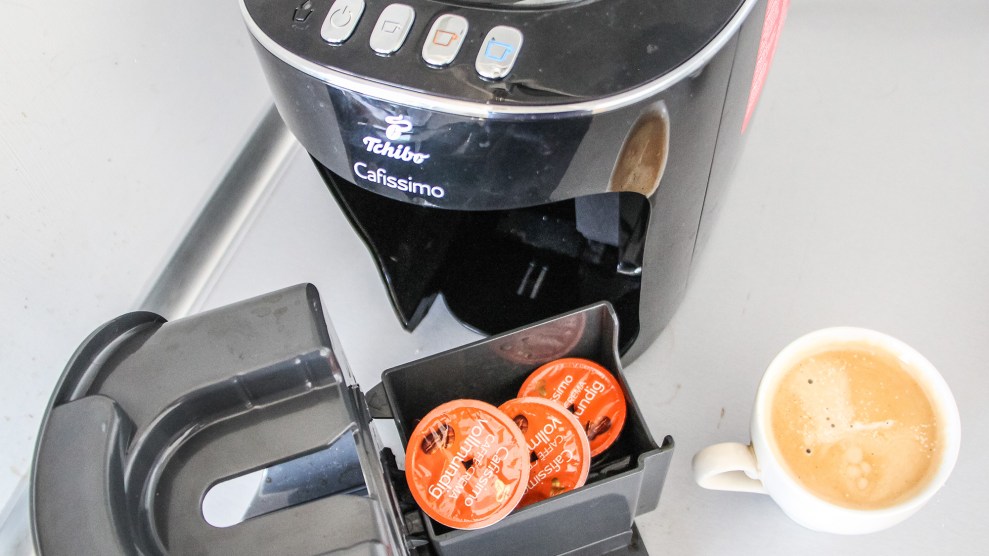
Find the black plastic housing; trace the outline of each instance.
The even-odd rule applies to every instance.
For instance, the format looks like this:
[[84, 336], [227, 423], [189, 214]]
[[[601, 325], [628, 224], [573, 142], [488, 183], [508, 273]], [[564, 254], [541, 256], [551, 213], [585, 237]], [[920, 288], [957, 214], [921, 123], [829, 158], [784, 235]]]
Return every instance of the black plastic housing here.
[[[545, 5], [504, 2], [410, 2], [417, 15], [407, 42], [394, 54], [380, 57], [367, 44], [376, 20], [387, 3], [370, 1], [352, 37], [335, 47], [320, 38], [320, 27], [330, 10], [329, 3], [315, 5], [308, 20], [294, 23], [289, 16], [297, 6], [286, 1], [242, 0], [242, 11], [280, 115], [311, 156], [334, 197], [375, 258], [400, 322], [410, 330], [417, 326], [437, 296], [443, 295], [456, 318], [483, 334], [496, 334], [601, 300], [610, 302], [619, 313], [623, 337], [619, 347], [625, 362], [633, 361], [660, 334], [681, 301], [695, 251], [710, 224], [740, 146], [742, 123], [750, 94], [767, 0], [672, 1], [598, 0]], [[472, 64], [487, 31], [496, 25], [514, 26], [526, 36], [516, 67], [500, 82], [480, 79]], [[460, 54], [448, 68], [430, 68], [420, 57], [432, 21], [444, 13], [466, 17], [471, 26]], [[407, 126], [396, 135], [395, 121]], [[541, 273], [540, 288], [531, 287]]]

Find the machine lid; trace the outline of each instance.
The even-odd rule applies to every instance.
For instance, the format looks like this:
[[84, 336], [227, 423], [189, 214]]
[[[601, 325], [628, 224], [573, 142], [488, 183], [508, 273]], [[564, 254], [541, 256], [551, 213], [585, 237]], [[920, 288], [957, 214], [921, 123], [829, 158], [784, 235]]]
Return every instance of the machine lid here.
[[[362, 553], [393, 553], [405, 550], [394, 491], [385, 477], [381, 449], [371, 430], [369, 409], [335, 348], [314, 286], [302, 285], [171, 322], [151, 313], [130, 313], [106, 324], [83, 343], [65, 370], [46, 413], [36, 451], [31, 487], [33, 534], [41, 554], [319, 554], [346, 548]], [[241, 523], [225, 528], [209, 524], [201, 505], [210, 488], [224, 480], [266, 468], [268, 477]], [[311, 472], [325, 473], [331, 463], [341, 472], [327, 480], [312, 481]]]
[[[481, 117], [507, 115], [610, 111], [649, 98], [704, 67], [733, 37], [758, 0], [667, 0], [660, 2], [625, 0], [514, 2], [507, 0], [404, 0], [401, 5], [414, 13], [400, 45], [385, 55], [371, 47], [390, 26], [384, 10], [396, 4], [365, 4], [364, 0], [275, 0], [240, 0], [247, 27], [258, 44], [288, 66], [333, 86], [390, 102], [453, 114]], [[347, 26], [343, 34], [333, 25], [346, 15]]]

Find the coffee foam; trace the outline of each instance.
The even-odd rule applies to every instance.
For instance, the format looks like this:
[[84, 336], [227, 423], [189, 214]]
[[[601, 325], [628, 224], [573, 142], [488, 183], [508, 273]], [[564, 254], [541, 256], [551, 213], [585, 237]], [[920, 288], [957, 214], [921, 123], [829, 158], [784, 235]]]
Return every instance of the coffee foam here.
[[923, 486], [937, 466], [938, 450], [937, 420], [931, 404], [923, 390], [894, 357], [863, 349], [842, 349], [817, 354], [804, 359], [792, 367], [781, 380], [772, 404], [772, 429], [778, 451], [797, 480], [818, 496], [835, 504], [860, 509], [875, 509], [895, 504]]

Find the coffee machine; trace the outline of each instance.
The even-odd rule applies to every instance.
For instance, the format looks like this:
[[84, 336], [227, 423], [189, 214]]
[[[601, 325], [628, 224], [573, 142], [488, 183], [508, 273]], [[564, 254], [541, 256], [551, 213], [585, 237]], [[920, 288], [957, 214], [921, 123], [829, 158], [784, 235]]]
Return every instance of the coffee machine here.
[[[367, 0], [242, 0], [241, 7], [283, 119], [309, 153], [329, 189], [375, 258], [397, 314], [404, 326], [414, 329], [439, 294], [458, 320], [492, 337], [386, 370], [378, 384], [365, 392], [350, 373], [314, 286], [303, 284], [174, 321], [144, 310], [124, 315], [95, 330], [69, 361], [45, 414], [36, 451], [30, 497], [35, 545], [45, 554], [401, 553], [454, 556], [498, 552], [566, 554], [644, 553], [634, 518], [656, 508], [674, 451], [672, 436], [657, 442], [620, 369], [654, 339], [672, 316], [724, 185], [751, 105], [767, 0], [412, 0], [390, 4]], [[393, 421], [404, 447], [410, 430], [432, 407], [462, 397], [497, 403], [513, 395], [534, 368], [563, 356], [600, 361], [621, 385], [629, 413], [620, 439], [591, 466], [586, 485], [514, 512], [498, 523], [478, 530], [454, 530], [433, 522], [411, 500], [399, 456], [378, 439], [374, 421]], [[240, 522], [228, 527], [207, 520], [202, 504], [214, 487], [258, 471], [265, 475]]]
[[620, 321], [619, 349], [626, 363], [643, 351], [669, 322], [683, 294], [691, 262], [711, 221], [742, 138], [742, 121], [750, 98], [767, 0], [671, 0], [657, 3], [629, 0], [403, 0], [402, 4], [365, 0], [241, 0], [242, 12], [282, 118], [311, 156], [327, 186], [374, 257], [398, 318], [409, 331], [417, 326], [439, 294], [463, 325], [491, 335], [603, 300], [614, 306]]

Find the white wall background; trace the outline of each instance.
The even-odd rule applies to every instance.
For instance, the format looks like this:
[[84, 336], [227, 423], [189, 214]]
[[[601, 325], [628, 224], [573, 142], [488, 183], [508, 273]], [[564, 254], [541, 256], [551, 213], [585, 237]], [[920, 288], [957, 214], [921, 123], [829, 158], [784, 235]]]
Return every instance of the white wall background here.
[[34, 439], [49, 395], [68, 357], [93, 328], [121, 313], [132, 310], [270, 101], [236, 2], [189, 0], [142, 2], [115, 0], [54, 0], [44, 3], [16, 0], [0, 2], [0, 416], [0, 508], [29, 468]]

